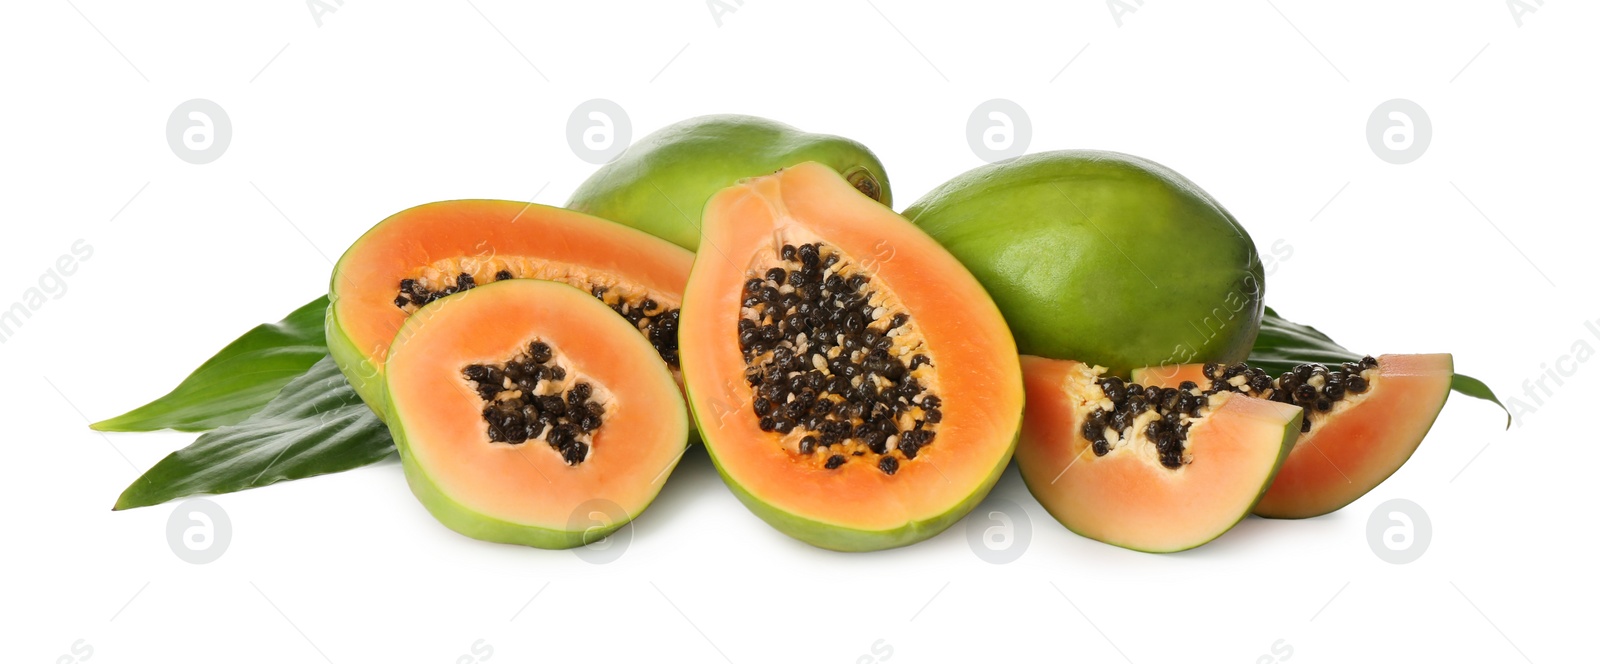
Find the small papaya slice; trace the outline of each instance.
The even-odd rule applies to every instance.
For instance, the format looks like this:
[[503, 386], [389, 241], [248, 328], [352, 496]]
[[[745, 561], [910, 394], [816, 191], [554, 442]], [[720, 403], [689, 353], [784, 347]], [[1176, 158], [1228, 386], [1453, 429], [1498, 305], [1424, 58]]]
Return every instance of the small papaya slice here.
[[1064, 150], [1029, 155], [975, 168], [935, 188], [903, 212], [958, 257], [993, 296], [1016, 336], [1022, 353], [1108, 366], [1117, 376], [1150, 365], [1243, 360], [1249, 353], [1263, 318], [1264, 269], [1248, 232], [1215, 198], [1170, 168], [1135, 156], [1103, 151]]
[[1176, 385], [1186, 381], [1198, 384], [1204, 390], [1239, 391], [1302, 408], [1306, 416], [1295, 447], [1267, 493], [1254, 510], [1257, 515], [1272, 518], [1309, 518], [1333, 512], [1364, 496], [1398, 470], [1414, 453], [1438, 416], [1449, 395], [1454, 368], [1450, 354], [1383, 355], [1332, 366], [1308, 363], [1275, 377], [1249, 365], [1194, 364], [1136, 370], [1134, 378], [1156, 385]]
[[678, 386], [655, 350], [634, 325], [588, 293], [561, 283], [516, 278], [492, 283], [429, 302], [404, 322], [388, 352], [386, 367], [386, 420], [395, 439], [410, 489], [442, 524], [473, 538], [547, 548], [569, 548], [597, 541], [633, 519], [653, 500], [685, 450], [689, 424]]
[[1022, 360], [1028, 403], [1016, 460], [1025, 484], [1047, 511], [1073, 532], [1106, 543], [1146, 552], [1171, 552], [1193, 548], [1217, 538], [1250, 513], [1265, 492], [1292, 447], [1302, 416], [1300, 408], [1230, 392], [1206, 396], [1196, 387], [1160, 389], [1105, 376], [1105, 367], [1092, 367], [1076, 361], [1024, 356]]
[[700, 216], [707, 201], [714, 193], [745, 178], [767, 175], [785, 167], [807, 161], [823, 163], [848, 180], [862, 194], [887, 206], [893, 203], [886, 171], [876, 156], [861, 143], [838, 136], [808, 133], [772, 120], [744, 115], [707, 115], [669, 124], [634, 143], [615, 159], [600, 168], [577, 188], [566, 206], [637, 228], [694, 251], [701, 242]]
[[679, 340], [685, 383], [702, 440], [725, 482], [748, 508], [781, 532], [819, 547], [856, 552], [902, 546], [933, 536], [961, 518], [987, 494], [1012, 456], [1024, 402], [1014, 340], [988, 295], [954, 257], [905, 219], [865, 196], [827, 165], [806, 163], [723, 190], [706, 205], [704, 239], [685, 295]]
[[407, 317], [430, 302], [480, 285], [516, 277], [560, 281], [587, 291], [627, 319], [657, 350], [661, 360], [676, 370], [678, 308], [694, 255], [688, 251], [638, 230], [592, 216], [538, 204], [499, 200], [457, 200], [424, 204], [394, 214], [367, 231], [341, 256], [332, 273], [325, 334], [331, 356], [359, 395], [381, 417], [383, 413], [383, 371], [389, 345]]

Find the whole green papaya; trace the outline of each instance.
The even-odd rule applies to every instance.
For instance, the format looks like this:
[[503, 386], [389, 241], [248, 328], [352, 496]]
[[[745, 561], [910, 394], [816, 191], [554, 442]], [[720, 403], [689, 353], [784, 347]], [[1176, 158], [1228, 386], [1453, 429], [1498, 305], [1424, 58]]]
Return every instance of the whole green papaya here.
[[1240, 224], [1215, 199], [1178, 173], [1148, 160], [1118, 153], [1074, 150], [1035, 154], [976, 168], [937, 187], [902, 213], [947, 247], [983, 283], [1006, 318], [1022, 353], [1103, 365], [1124, 375], [1133, 368], [1163, 364], [1242, 361], [1248, 354], [1261, 324], [1265, 275], [1253, 242]]
[[743, 115], [708, 115], [673, 123], [639, 140], [581, 184], [565, 207], [635, 227], [691, 250], [699, 248], [701, 210], [712, 195], [742, 179], [768, 174], [807, 161], [817, 161], [836, 170], [863, 193], [887, 206], [892, 204], [889, 182], [883, 165], [865, 145], [843, 137], [808, 133], [771, 120]]

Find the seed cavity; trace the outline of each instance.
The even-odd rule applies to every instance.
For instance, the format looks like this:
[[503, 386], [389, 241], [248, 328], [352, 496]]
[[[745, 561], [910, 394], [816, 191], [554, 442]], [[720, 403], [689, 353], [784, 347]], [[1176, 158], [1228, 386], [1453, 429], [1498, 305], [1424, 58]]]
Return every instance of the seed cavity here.
[[574, 466], [586, 460], [590, 452], [594, 433], [603, 425], [606, 413], [602, 390], [583, 380], [567, 367], [557, 351], [545, 341], [533, 340], [516, 356], [500, 364], [468, 364], [460, 373], [474, 385], [477, 396], [485, 403], [481, 412], [490, 442], [518, 446], [530, 441], [543, 441], [559, 453], [567, 465]]
[[1192, 382], [1186, 381], [1178, 388], [1163, 388], [1126, 383], [1118, 377], [1110, 376], [1097, 381], [1103, 397], [1094, 399], [1094, 406], [1087, 414], [1080, 430], [1097, 456], [1104, 456], [1116, 447], [1127, 444], [1140, 434], [1155, 447], [1158, 459], [1165, 468], [1176, 469], [1193, 460], [1185, 448], [1187, 433], [1193, 422], [1208, 413], [1211, 399]]
[[1208, 415], [1219, 394], [1234, 393], [1296, 405], [1305, 410], [1301, 432], [1312, 430], [1314, 416], [1332, 411], [1336, 404], [1367, 391], [1379, 363], [1369, 355], [1359, 362], [1348, 362], [1332, 368], [1312, 363], [1302, 364], [1278, 377], [1244, 363], [1203, 365], [1203, 372], [1209, 385], [1203, 390], [1193, 381], [1183, 381], [1176, 389], [1130, 384], [1115, 376], [1101, 378], [1096, 382], [1103, 396], [1089, 399], [1093, 406], [1086, 414], [1080, 431], [1098, 457], [1139, 437], [1153, 444], [1163, 467], [1176, 470], [1193, 460], [1186, 450], [1187, 434], [1193, 424]]
[[614, 276], [588, 272], [578, 267], [522, 258], [499, 258], [482, 260], [465, 258], [444, 260], [418, 269], [415, 275], [400, 280], [393, 304], [409, 314], [436, 300], [480, 286], [479, 275], [490, 281], [518, 278], [534, 278], [563, 282], [589, 292], [639, 329], [667, 365], [676, 370], [679, 365], [677, 336], [679, 309], [661, 303], [663, 296], [632, 285], [615, 283]]
[[1225, 391], [1238, 392], [1283, 403], [1300, 406], [1304, 410], [1302, 433], [1311, 431], [1318, 414], [1331, 412], [1338, 403], [1349, 400], [1368, 391], [1379, 365], [1378, 360], [1371, 356], [1366, 356], [1356, 362], [1345, 362], [1331, 367], [1318, 363], [1303, 363], [1275, 378], [1262, 369], [1250, 367], [1243, 362], [1230, 365], [1210, 364], [1203, 365], [1203, 373], [1213, 383], [1210, 392]]
[[750, 269], [743, 286], [737, 338], [746, 364], [745, 380], [755, 389], [751, 405], [761, 430], [777, 434], [781, 444], [795, 452], [797, 459], [832, 471], [859, 456], [890, 476], [934, 442], [942, 415], [940, 398], [934, 393], [938, 380], [914, 318], [887, 292], [874, 287], [872, 276], [839, 250], [819, 242], [782, 245], [768, 261]]

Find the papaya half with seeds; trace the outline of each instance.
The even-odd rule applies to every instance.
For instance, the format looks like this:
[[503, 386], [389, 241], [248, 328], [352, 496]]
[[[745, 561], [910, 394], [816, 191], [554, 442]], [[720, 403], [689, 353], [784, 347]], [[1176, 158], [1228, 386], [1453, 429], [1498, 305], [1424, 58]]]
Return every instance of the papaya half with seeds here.
[[745, 178], [770, 174], [782, 168], [807, 161], [819, 162], [842, 175], [862, 194], [887, 206], [892, 204], [889, 181], [883, 166], [867, 146], [840, 136], [808, 133], [775, 121], [745, 115], [708, 115], [681, 121], [658, 130], [632, 144], [614, 160], [601, 167], [576, 189], [566, 207], [641, 229], [690, 250], [698, 250], [702, 209], [713, 194]]
[[384, 410], [384, 364], [391, 342], [407, 317], [430, 302], [480, 285], [515, 278], [543, 279], [570, 284], [598, 298], [635, 326], [669, 368], [676, 370], [678, 309], [693, 259], [691, 252], [638, 230], [580, 213], [531, 203], [497, 200], [459, 200], [423, 204], [388, 217], [359, 238], [336, 263], [331, 280], [325, 333], [329, 351], [357, 393], [382, 418]]
[[1215, 199], [1176, 172], [1148, 160], [1110, 152], [1062, 151], [1030, 155], [973, 169], [939, 186], [903, 213], [957, 256], [987, 289], [1007, 319], [1022, 353], [1101, 365], [1121, 376], [1138, 367], [1197, 362], [1235, 362], [1248, 356], [1263, 313], [1263, 267], [1247, 232]]
[[427, 304], [404, 322], [389, 351], [385, 371], [386, 415], [412, 492], [437, 519], [452, 529], [478, 539], [548, 548], [571, 548], [599, 540], [637, 516], [654, 499], [686, 448], [689, 423], [679, 389], [657, 351], [635, 326], [586, 291], [550, 281], [514, 278], [451, 294]]
[[723, 190], [705, 207], [705, 238], [718, 249], [699, 252], [684, 299], [679, 349], [692, 412], [710, 456], [728, 486], [751, 511], [783, 533], [822, 548], [849, 551], [876, 550], [915, 543], [939, 533], [965, 515], [989, 492], [1012, 456], [1022, 417], [1023, 389], [1014, 341], [1001, 315], [979, 283], [933, 239], [889, 209], [865, 197], [830, 166], [806, 162]]

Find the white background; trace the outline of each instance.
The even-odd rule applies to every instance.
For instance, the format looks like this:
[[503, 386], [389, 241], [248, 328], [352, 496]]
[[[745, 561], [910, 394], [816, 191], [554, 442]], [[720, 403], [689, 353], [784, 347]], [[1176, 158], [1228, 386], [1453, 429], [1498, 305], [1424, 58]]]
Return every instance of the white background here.
[[[5, 420], [3, 638], [5, 661], [123, 661], [473, 661], [472, 644], [493, 647], [491, 661], [1237, 661], [1569, 661], [1593, 658], [1593, 426], [1576, 417], [1595, 410], [1597, 368], [1567, 357], [1579, 342], [1600, 347], [1583, 323], [1600, 318], [1594, 260], [1596, 6], [1552, 0], [1517, 18], [1504, 2], [1143, 2], [1118, 20], [1104, 1], [992, 2], [950, 11], [904, 0], [780, 3], [750, 0], [717, 22], [703, 1], [522, 3], [481, 0], [416, 4], [349, 0], [318, 22], [298, 0], [244, 3], [48, 0], [10, 5], [0, 33], [0, 197], [5, 211], [0, 308], [20, 299], [81, 238], [95, 253], [0, 349]], [[573, 555], [470, 541], [438, 525], [411, 496], [395, 463], [218, 497], [232, 521], [233, 542], [217, 562], [194, 566], [175, 557], [164, 535], [173, 505], [110, 513], [121, 488], [193, 434], [96, 435], [84, 426], [158, 396], [243, 329], [285, 314], [326, 288], [329, 261], [386, 214], [429, 200], [489, 196], [559, 204], [593, 169], [566, 146], [568, 112], [596, 96], [625, 107], [636, 138], [672, 121], [716, 111], [756, 114], [867, 142], [887, 164], [899, 210], [940, 182], [980, 163], [965, 141], [968, 113], [987, 98], [1013, 99], [1030, 114], [1033, 151], [1086, 146], [1141, 154], [1180, 170], [1226, 203], [1270, 258], [1274, 241], [1293, 250], [1271, 266], [1267, 302], [1364, 353], [1452, 351], [1458, 367], [1526, 405], [1513, 428], [1489, 403], [1454, 397], [1414, 459], [1386, 483], [1338, 514], [1295, 523], [1249, 519], [1218, 541], [1184, 554], [1142, 555], [1082, 539], [1053, 522], [1010, 470], [993, 494], [1022, 505], [1032, 533], [1018, 561], [995, 566], [974, 555], [963, 524], [911, 549], [848, 556], [816, 550], [774, 532], [736, 503], [698, 448], [686, 457], [616, 563], [595, 566]], [[232, 144], [217, 162], [196, 166], [177, 159], [164, 138], [168, 113], [191, 97], [217, 101], [233, 121]], [[1418, 562], [1391, 566], [1370, 551], [1365, 532], [1373, 507], [1390, 497], [1414, 500], [1432, 517], [1433, 542]], [[1365, 138], [1368, 114], [1388, 98], [1412, 99], [1427, 111], [1434, 135], [1425, 155], [1406, 166], [1380, 161]], [[1573, 374], [1534, 402], [1523, 385], [1558, 364]]]

